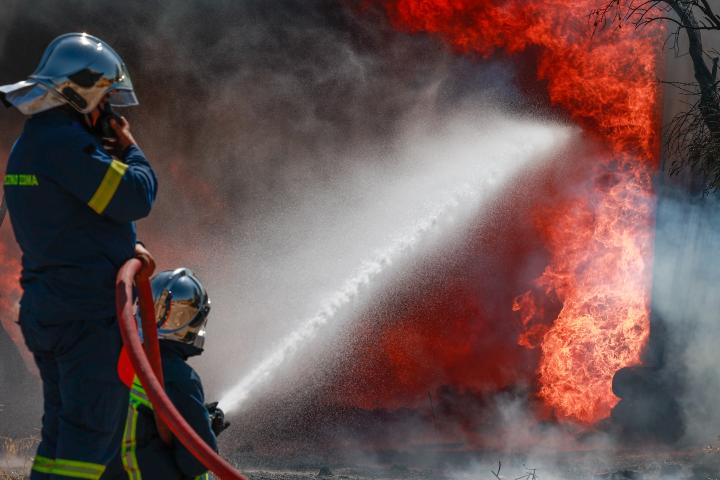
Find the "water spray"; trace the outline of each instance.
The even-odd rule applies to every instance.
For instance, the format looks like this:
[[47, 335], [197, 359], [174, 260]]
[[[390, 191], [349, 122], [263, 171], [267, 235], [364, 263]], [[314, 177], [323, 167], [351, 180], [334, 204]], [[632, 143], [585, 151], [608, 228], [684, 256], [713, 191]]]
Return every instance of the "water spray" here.
[[[542, 125], [525, 121], [514, 121], [500, 124], [499, 128], [506, 130], [494, 152], [492, 142], [497, 140], [497, 136], [479, 145], [483, 153], [475, 151], [470, 162], [460, 164], [462, 180], [427, 214], [393, 239], [388, 246], [361, 263], [355, 272], [334, 292], [317, 313], [301, 322], [298, 327], [280, 341], [270, 354], [221, 397], [220, 407], [228, 413], [236, 410], [263, 384], [269, 381], [282, 365], [306, 343], [317, 336], [321, 329], [330, 323], [339, 321], [339, 312], [354, 301], [370, 286], [376, 286], [376, 280], [392, 266], [412, 256], [419, 244], [435, 233], [444, 233], [446, 226], [453, 223], [457, 215], [469, 215], [478, 209], [483, 199], [490, 197], [520, 167], [532, 160], [543, 156], [569, 138], [570, 130], [564, 127]], [[496, 158], [501, 158], [497, 168], [488, 168], [487, 164]], [[520, 134], [525, 139], [521, 145], [516, 144]], [[449, 169], [453, 166], [445, 164], [442, 168]]]
[[363, 289], [371, 285], [375, 279], [397, 260], [413, 249], [430, 231], [435, 229], [444, 215], [463, 201], [469, 201], [472, 196], [472, 192], [466, 191], [439, 208], [431, 215], [417, 223], [414, 230], [407, 235], [396, 238], [388, 248], [377, 253], [375, 257], [362, 263], [355, 274], [342, 285], [319, 311], [316, 315], [303, 321], [297, 329], [283, 339], [272, 353], [220, 399], [220, 407], [227, 412], [234, 410], [243, 403], [254, 389], [270, 377], [284, 362], [287, 357], [296, 351], [305, 341], [314, 337], [322, 327], [332, 320], [340, 310], [358, 297]]

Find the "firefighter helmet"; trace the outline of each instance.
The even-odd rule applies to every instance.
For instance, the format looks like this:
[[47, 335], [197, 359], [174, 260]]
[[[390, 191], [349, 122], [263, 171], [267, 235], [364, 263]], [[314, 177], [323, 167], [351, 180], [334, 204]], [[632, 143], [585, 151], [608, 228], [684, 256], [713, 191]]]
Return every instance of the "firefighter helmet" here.
[[68, 103], [77, 111], [84, 114], [94, 110], [107, 93], [110, 105], [117, 107], [133, 106], [138, 104], [127, 68], [119, 55], [103, 40], [85, 33], [68, 33], [58, 37], [47, 47], [35, 72], [26, 80], [13, 84], [0, 86], [0, 99], [8, 106], [14, 106], [24, 114], [31, 115]]
[[169, 340], [191, 345], [203, 350], [205, 335], [205, 328], [210, 308], [210, 301], [205, 289], [199, 280], [189, 268], [179, 268], [175, 270], [161, 272], [152, 278], [151, 282], [158, 329], [158, 337], [163, 340]]

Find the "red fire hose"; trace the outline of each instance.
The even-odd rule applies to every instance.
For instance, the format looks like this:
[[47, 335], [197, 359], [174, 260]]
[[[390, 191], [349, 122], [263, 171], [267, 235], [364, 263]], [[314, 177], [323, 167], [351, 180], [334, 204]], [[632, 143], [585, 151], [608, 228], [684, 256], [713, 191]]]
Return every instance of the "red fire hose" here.
[[[123, 265], [118, 274], [116, 282], [116, 309], [122, 337], [131, 362], [154, 408], [155, 413], [159, 418], [158, 427], [161, 434], [168, 428], [193, 456], [212, 472], [222, 480], [248, 480], [244, 476], [206, 444], [180, 414], [165, 393], [162, 383], [162, 370], [152, 296], [149, 279], [150, 272], [139, 275], [143, 265], [139, 259], [131, 259]], [[143, 327], [145, 350], [140, 341], [133, 311], [133, 301], [132, 290], [133, 282], [137, 288]]]

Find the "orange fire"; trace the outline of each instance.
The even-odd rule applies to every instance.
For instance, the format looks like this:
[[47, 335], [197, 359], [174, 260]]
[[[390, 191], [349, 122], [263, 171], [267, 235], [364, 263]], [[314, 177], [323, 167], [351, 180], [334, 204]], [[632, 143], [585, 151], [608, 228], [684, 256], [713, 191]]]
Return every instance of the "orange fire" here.
[[19, 284], [20, 268], [19, 254], [11, 239], [10, 226], [7, 217], [0, 236], [0, 324], [2, 328], [16, 345], [28, 370], [33, 373], [37, 373], [36, 367], [31, 354], [25, 345], [21, 330], [17, 323], [18, 317], [18, 307], [21, 294], [21, 289]]
[[[542, 359], [539, 367], [540, 395], [555, 411], [558, 416], [586, 423], [592, 423], [607, 416], [617, 401], [611, 390], [612, 377], [619, 368], [638, 363], [649, 333], [648, 305], [649, 301], [649, 261], [651, 249], [651, 233], [652, 203], [647, 168], [628, 159], [609, 180], [609, 184], [595, 185], [585, 190], [584, 194], [555, 207], [552, 211], [538, 212], [536, 222], [552, 255], [552, 261], [535, 283], [549, 294], [554, 293], [563, 303], [562, 310], [541, 341]], [[603, 170], [608, 168], [607, 164], [598, 166]]]
[[590, 424], [606, 417], [617, 401], [610, 389], [613, 374], [622, 367], [638, 363], [649, 332], [649, 260], [651, 256], [652, 206], [651, 177], [659, 155], [658, 86], [655, 75], [662, 44], [662, 27], [653, 25], [642, 30], [606, 29], [593, 32], [592, 12], [607, 0], [385, 0], [385, 8], [396, 27], [408, 32], [426, 32], [440, 37], [458, 51], [486, 56], [500, 52], [523, 55], [522, 60], [536, 62], [536, 79], [546, 83], [550, 104], [560, 108], [607, 149], [601, 158], [578, 158], [587, 168], [587, 180], [566, 193], [550, 208], [537, 208], [534, 221], [551, 255], [550, 263], [535, 284], [539, 290], [562, 301], [562, 309], [553, 323], [541, 322], [543, 311], [531, 292], [517, 297], [512, 309], [520, 313], [525, 330], [519, 341], [523, 346], [540, 346], [542, 354], [538, 371], [541, 398], [561, 418]]

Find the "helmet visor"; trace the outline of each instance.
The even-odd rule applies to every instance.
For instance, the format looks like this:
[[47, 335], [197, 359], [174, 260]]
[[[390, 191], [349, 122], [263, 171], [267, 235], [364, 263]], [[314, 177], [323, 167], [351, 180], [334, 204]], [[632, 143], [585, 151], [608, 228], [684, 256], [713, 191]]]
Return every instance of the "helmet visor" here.
[[138, 100], [133, 90], [119, 89], [115, 89], [108, 93], [108, 101], [112, 107], [128, 107], [135, 106], [139, 104]]
[[160, 335], [172, 334], [193, 326], [191, 325], [197, 316], [198, 310], [190, 301], [174, 301], [169, 303], [169, 310], [165, 310], [160, 318], [159, 331]]

